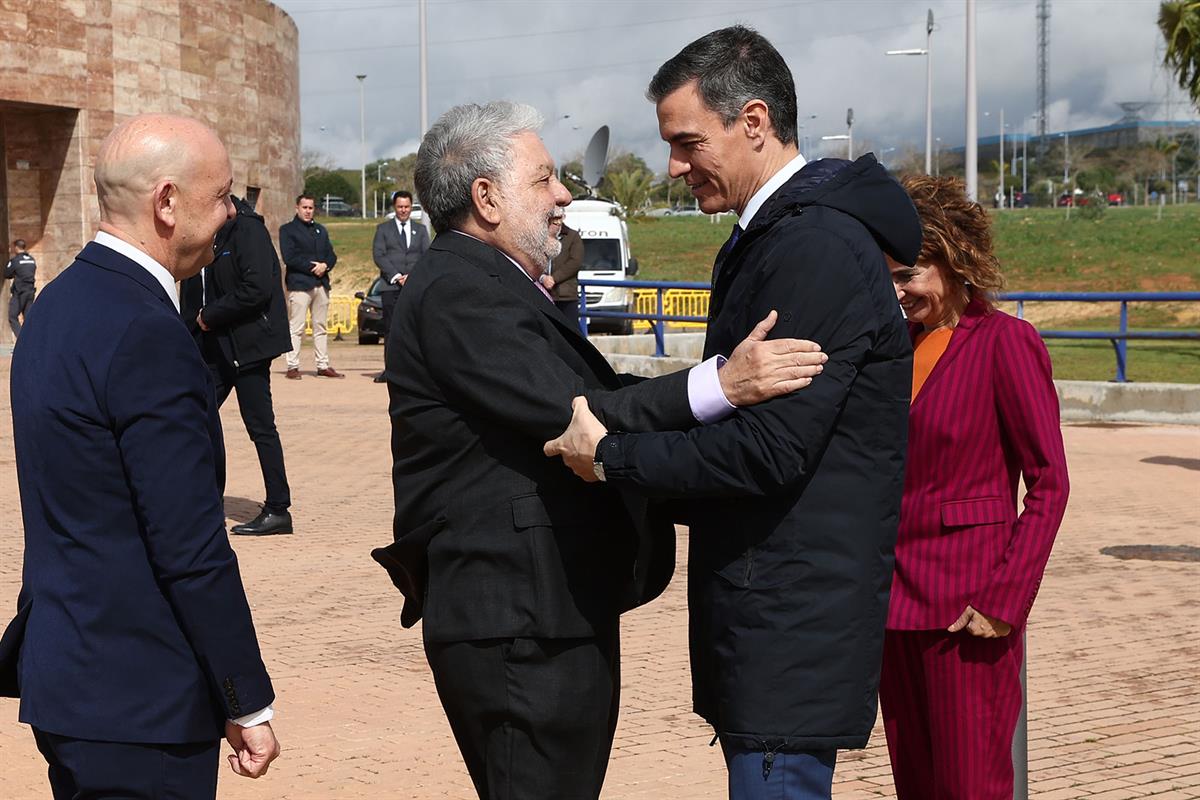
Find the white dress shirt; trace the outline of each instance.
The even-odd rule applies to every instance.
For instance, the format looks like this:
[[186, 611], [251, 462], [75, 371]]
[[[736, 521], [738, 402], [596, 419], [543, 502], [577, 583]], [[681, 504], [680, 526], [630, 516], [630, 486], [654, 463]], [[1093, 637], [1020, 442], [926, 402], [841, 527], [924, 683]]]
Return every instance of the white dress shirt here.
[[798, 155], [786, 164], [758, 189], [747, 204], [738, 221], [738, 225], [743, 231], [747, 230], [753, 218], [769, 198], [806, 165], [806, 161], [802, 154]]
[[400, 221], [397, 217], [395, 221], [398, 227], [399, 232], [407, 250], [410, 246], [411, 240], [411, 219], [405, 222]]

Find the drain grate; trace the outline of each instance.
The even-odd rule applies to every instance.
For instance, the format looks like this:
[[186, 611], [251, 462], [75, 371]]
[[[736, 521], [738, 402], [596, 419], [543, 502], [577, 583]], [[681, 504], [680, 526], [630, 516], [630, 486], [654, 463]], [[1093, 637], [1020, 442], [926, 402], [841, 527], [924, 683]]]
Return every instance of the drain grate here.
[[1180, 562], [1200, 562], [1200, 547], [1181, 545], [1124, 545], [1101, 548], [1100, 553], [1124, 560], [1138, 560]]

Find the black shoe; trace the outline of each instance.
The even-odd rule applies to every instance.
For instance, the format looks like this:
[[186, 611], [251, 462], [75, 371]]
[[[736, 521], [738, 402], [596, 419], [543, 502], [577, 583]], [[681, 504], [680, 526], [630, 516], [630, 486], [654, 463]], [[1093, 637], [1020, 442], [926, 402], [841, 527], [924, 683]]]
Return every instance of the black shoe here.
[[380, 372], [374, 377], [373, 382], [376, 383], [386, 383], [386, 380], [384, 372]]
[[252, 535], [261, 536], [293, 533], [292, 519], [289, 512], [275, 513], [263, 510], [254, 520], [231, 528], [231, 533], [238, 535]]

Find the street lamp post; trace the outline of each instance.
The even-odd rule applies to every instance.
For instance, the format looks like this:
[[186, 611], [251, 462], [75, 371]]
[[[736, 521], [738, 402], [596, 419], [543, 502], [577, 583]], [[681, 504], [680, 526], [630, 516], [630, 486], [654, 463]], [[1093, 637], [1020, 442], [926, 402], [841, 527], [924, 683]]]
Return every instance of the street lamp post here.
[[978, 141], [976, 61], [976, 0], [966, 0], [966, 40], [965, 44], [966, 60], [966, 115], [965, 172], [967, 193], [971, 200], [978, 200]]
[[419, 40], [419, 70], [420, 92], [419, 104], [420, 108], [420, 139], [423, 137], [428, 128], [428, 76], [427, 67], [426, 0], [419, 0], [418, 6]]
[[[810, 150], [810, 139], [809, 134], [806, 132], [802, 135], [801, 145], [802, 149], [802, 153], [806, 159], [810, 157], [809, 148]], [[807, 122], [798, 124], [799, 130], [806, 131], [807, 125]], [[813, 114], [804, 118], [808, 121], [817, 119], [819, 115]]]
[[362, 219], [366, 219], [365, 204], [366, 174], [365, 120], [365, 74], [357, 74], [356, 78], [360, 86], [360, 148], [361, 182], [360, 207]]
[[927, 13], [927, 40], [925, 49], [916, 48], [886, 51], [886, 55], [913, 55], [926, 57], [926, 86], [925, 145], [925, 174], [932, 175], [932, 77], [931, 54], [931, 36], [934, 29], [934, 22], [933, 13], [930, 8]]
[[846, 120], [847, 128], [847, 156], [848, 160], [852, 161], [854, 160], [853, 151], [853, 127], [854, 117], [853, 108], [848, 108]]

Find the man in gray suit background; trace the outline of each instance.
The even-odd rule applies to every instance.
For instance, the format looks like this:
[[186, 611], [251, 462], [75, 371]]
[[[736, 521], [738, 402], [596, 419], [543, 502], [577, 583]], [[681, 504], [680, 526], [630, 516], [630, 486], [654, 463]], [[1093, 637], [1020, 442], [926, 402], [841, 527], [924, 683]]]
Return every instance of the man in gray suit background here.
[[[385, 348], [393, 310], [409, 272], [429, 247], [430, 239], [426, 226], [412, 222], [413, 196], [409, 191], [401, 190], [393, 194], [394, 220], [388, 220], [378, 225], [373, 242], [373, 257], [384, 282], [381, 293], [382, 314]], [[376, 383], [384, 382], [383, 371], [374, 378]]]

